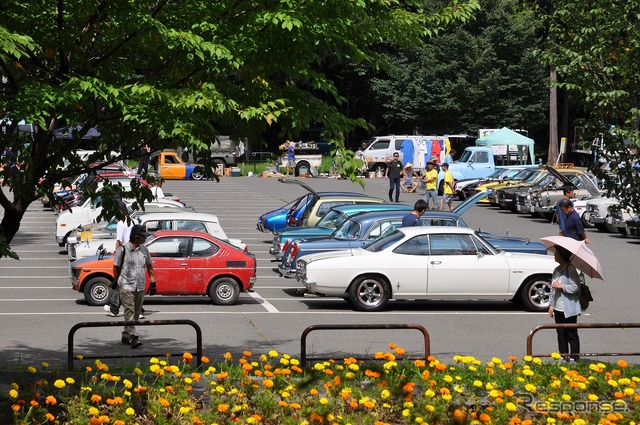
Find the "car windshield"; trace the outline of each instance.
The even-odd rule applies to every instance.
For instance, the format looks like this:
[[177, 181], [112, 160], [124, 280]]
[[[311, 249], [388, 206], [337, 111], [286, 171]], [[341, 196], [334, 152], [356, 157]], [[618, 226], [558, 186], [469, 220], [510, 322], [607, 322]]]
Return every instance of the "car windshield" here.
[[505, 173], [504, 169], [497, 169], [486, 178], [490, 179], [494, 179], [499, 178]]
[[523, 180], [524, 183], [532, 183], [538, 179], [541, 175], [542, 171], [538, 171], [534, 172]]
[[385, 249], [389, 246], [394, 244], [405, 236], [400, 230], [396, 230], [388, 235], [384, 235], [377, 239], [365, 245], [363, 248], [368, 251], [373, 252], [379, 252]]
[[327, 214], [320, 219], [316, 225], [318, 227], [330, 229], [335, 227], [339, 220], [342, 215], [343, 214], [335, 210], [330, 210]]
[[332, 236], [337, 239], [341, 239], [356, 240], [360, 237], [360, 224], [356, 222], [351, 220], [347, 220], [338, 228], [333, 232]]

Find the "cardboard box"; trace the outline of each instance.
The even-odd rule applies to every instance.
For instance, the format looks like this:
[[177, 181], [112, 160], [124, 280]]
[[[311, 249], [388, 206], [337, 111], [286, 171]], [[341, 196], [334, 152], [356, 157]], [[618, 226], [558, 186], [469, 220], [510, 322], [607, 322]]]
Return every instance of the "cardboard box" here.
[[225, 168], [224, 169], [224, 176], [229, 177], [231, 176], [231, 168], [227, 168], [229, 167]]

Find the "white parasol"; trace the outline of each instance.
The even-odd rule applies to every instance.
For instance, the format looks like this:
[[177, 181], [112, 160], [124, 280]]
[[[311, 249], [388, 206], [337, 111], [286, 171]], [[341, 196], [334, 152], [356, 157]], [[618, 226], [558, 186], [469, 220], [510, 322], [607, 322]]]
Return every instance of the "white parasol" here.
[[561, 236], [551, 236], [541, 238], [541, 240], [550, 251], [555, 252], [555, 246], [560, 246], [566, 249], [573, 254], [571, 257], [570, 261], [573, 266], [585, 273], [589, 277], [603, 280], [602, 268], [597, 258], [591, 249], [589, 249], [584, 241], [578, 241], [572, 238]]

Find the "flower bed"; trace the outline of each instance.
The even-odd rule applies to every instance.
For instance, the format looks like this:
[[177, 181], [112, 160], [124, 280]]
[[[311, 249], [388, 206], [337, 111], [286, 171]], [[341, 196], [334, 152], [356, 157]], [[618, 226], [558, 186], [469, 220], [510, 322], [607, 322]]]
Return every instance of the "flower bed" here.
[[316, 363], [306, 372], [301, 369], [297, 359], [273, 351], [257, 356], [245, 351], [242, 357], [234, 360], [229, 352], [215, 365], [205, 358], [200, 369], [192, 366], [192, 355], [186, 352], [182, 358], [151, 359], [148, 367], [114, 373], [104, 362], [97, 361], [80, 374], [52, 373], [44, 364], [42, 368], [28, 367], [27, 371], [34, 379], [28, 383], [14, 384], [7, 395], [15, 423], [134, 424], [374, 424], [573, 424], [633, 424], [640, 416], [638, 385], [640, 378], [640, 368], [620, 360], [616, 364], [594, 363], [565, 363], [556, 353], [549, 363], [528, 356], [519, 361], [511, 356], [507, 361], [496, 358], [485, 364], [471, 357], [454, 356], [451, 365], [430, 357], [427, 362], [402, 360], [404, 349], [390, 344], [390, 351], [375, 353], [376, 362], [364, 362], [351, 358]]

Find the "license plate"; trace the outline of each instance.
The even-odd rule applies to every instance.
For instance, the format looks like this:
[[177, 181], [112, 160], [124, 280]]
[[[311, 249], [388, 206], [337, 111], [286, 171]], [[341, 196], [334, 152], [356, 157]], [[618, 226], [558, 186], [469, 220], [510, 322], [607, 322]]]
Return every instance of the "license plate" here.
[[83, 241], [91, 241], [92, 239], [92, 231], [82, 231], [80, 235], [80, 240]]
[[613, 222], [613, 217], [609, 216], [606, 217], [606, 221], [608, 224], [612, 224]]
[[533, 213], [535, 213], [535, 207], [533, 206], [530, 207], [530, 212]]
[[516, 205], [516, 209], [518, 212], [522, 212], [523, 208], [522, 205], [518, 204]]

